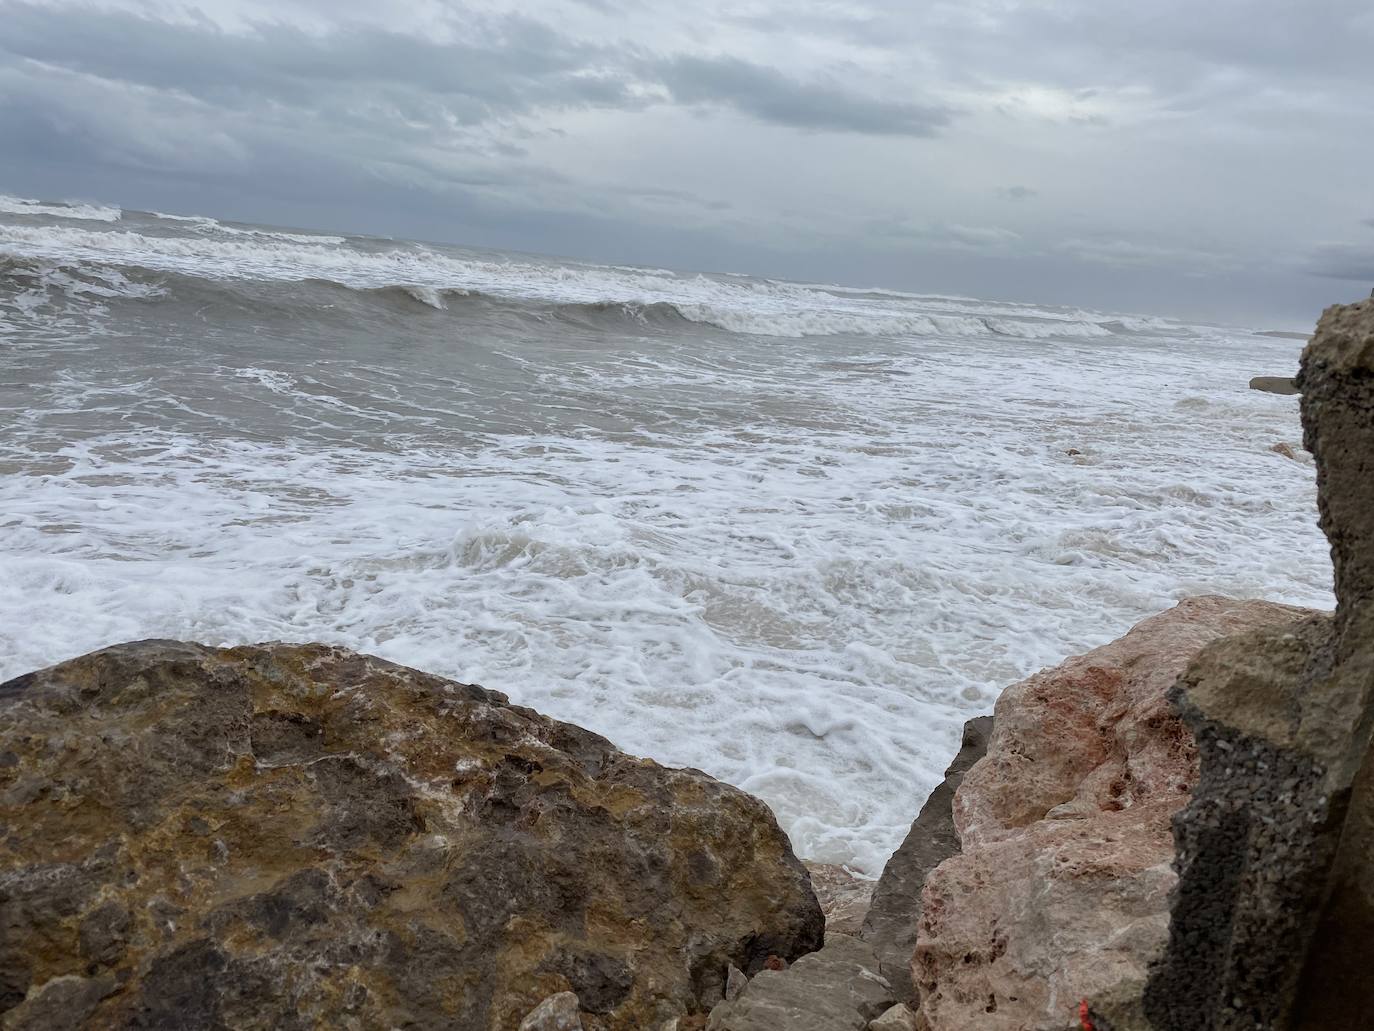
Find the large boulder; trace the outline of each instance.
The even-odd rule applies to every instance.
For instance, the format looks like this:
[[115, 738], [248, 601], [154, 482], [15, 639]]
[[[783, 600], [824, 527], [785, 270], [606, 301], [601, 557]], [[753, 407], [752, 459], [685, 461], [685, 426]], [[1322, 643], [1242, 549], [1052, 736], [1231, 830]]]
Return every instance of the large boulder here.
[[1304, 354], [1299, 380], [1306, 447], [1316, 459], [1321, 526], [1331, 543], [1337, 607], [1334, 617], [1218, 643], [1201, 655], [1177, 689], [1175, 700], [1201, 745], [1201, 782], [1176, 824], [1179, 876], [1168, 945], [1139, 1007], [1102, 1005], [1111, 1026], [1169, 1029], [1350, 1028], [1369, 1026], [1374, 992], [1374, 769], [1369, 750], [1374, 718], [1374, 300], [1328, 309]]
[[504, 696], [333, 647], [274, 645], [220, 650], [173, 641], [116, 646], [0, 685], [0, 1022], [6, 1028], [448, 1028], [510, 1031], [550, 995], [573, 991], [587, 1031], [652, 1028], [717, 1003], [730, 964], [754, 974], [773, 955], [789, 960], [821, 947], [823, 918], [804, 871], [766, 805], [697, 771], [669, 769], [620, 753], [606, 739], [509, 703]]
[[1194, 654], [1217, 638], [1265, 625], [1293, 625], [1309, 612], [1265, 602], [1201, 596], [1138, 624], [1123, 638], [1010, 687], [999, 698], [986, 755], [967, 772], [954, 797], [954, 822], [963, 850], [927, 875], [912, 976], [920, 991], [920, 1017], [930, 1031], [1013, 1031], [1078, 1027], [1078, 1002], [1131, 984], [1138, 991], [1166, 938], [1174, 849], [1170, 821], [1197, 779], [1197, 754], [1192, 735], [1169, 706], [1165, 697]]

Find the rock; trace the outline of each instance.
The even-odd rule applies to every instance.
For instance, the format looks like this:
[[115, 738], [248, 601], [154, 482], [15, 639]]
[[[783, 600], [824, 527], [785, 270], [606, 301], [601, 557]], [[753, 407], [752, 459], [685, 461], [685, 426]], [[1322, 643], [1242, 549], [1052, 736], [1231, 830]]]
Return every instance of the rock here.
[[1125, 637], [1012, 686], [999, 699], [986, 755], [967, 772], [954, 797], [954, 822], [964, 851], [940, 864], [925, 880], [921, 924], [911, 972], [921, 995], [920, 1015], [930, 1031], [1004, 1031], [1070, 1027], [1078, 1001], [1130, 984], [1138, 991], [1166, 938], [1173, 843], [1169, 823], [1197, 779], [1197, 755], [1192, 736], [1166, 702], [1166, 694], [1193, 655], [1218, 637], [1264, 625], [1294, 626], [1308, 612], [1266, 602], [1206, 597], [1190, 599], [1137, 625]]
[[1261, 376], [1252, 378], [1249, 383], [1250, 389], [1281, 395], [1294, 395], [1300, 392], [1297, 382], [1293, 377], [1271, 377]]
[[723, 1001], [731, 1002], [737, 999], [748, 983], [748, 977], [734, 965], [730, 965], [728, 969]]
[[1082, 452], [1078, 449], [1074, 448], [1070, 448], [1066, 450], [1066, 455], [1073, 457], [1081, 456]]
[[98, 977], [62, 976], [50, 979], [19, 1004], [3, 1015], [4, 1031], [73, 1031], [90, 1026], [89, 1019], [104, 998], [116, 991], [117, 983], [113, 975], [107, 973]]
[[1367, 1026], [1374, 1001], [1374, 777], [1369, 735], [1374, 718], [1374, 300], [1327, 310], [1304, 354], [1299, 380], [1306, 447], [1316, 459], [1321, 526], [1331, 543], [1337, 601], [1334, 618], [1313, 617], [1293, 627], [1222, 641], [1201, 653], [1173, 695], [1201, 748], [1201, 779], [1189, 804], [1175, 821], [1179, 875], [1166, 954], [1154, 971], [1140, 1007], [1153, 1027], [1184, 1030], [1264, 1027], [1338, 1028]]
[[905, 1003], [898, 1003], [868, 1024], [868, 1031], [916, 1031], [918, 1026], [916, 1015]]
[[510, 1030], [549, 995], [572, 990], [595, 1031], [647, 1028], [707, 1008], [722, 996], [727, 966], [757, 972], [771, 954], [792, 959], [821, 946], [824, 920], [803, 869], [766, 805], [697, 771], [668, 769], [621, 753], [597, 735], [510, 704], [503, 696], [330, 646], [280, 645], [218, 649], [167, 641], [109, 648], [0, 685], [0, 1025], [41, 1026], [59, 999], [85, 1026], [242, 1028], [391, 1027]]
[[784, 971], [765, 970], [753, 977], [737, 1000], [720, 1004], [711, 1012], [706, 1031], [863, 1031], [872, 1019], [884, 1013], [895, 1001], [891, 987], [878, 973], [877, 956], [869, 945], [851, 936], [837, 934], [829, 937], [823, 950], [800, 958]]
[[1273, 452], [1291, 460], [1297, 460], [1297, 455], [1292, 445], [1285, 442], [1277, 442], [1269, 448]]
[[890, 981], [898, 998], [914, 1003], [916, 994], [909, 971], [921, 915], [921, 892], [929, 871], [959, 851], [959, 841], [954, 828], [952, 809], [953, 796], [967, 770], [984, 754], [994, 718], [978, 716], [964, 725], [961, 748], [945, 773], [945, 779], [927, 798], [901, 846], [888, 861], [877, 884], [860, 935], [878, 954], [881, 973]]
[[854, 876], [844, 866], [807, 862], [805, 865], [811, 877], [812, 886], [825, 916], [827, 933], [857, 934], [866, 917], [875, 882]]
[[571, 992], [561, 992], [546, 999], [520, 1022], [518, 1031], [582, 1031], [582, 1023], [580, 1018], [578, 996]]

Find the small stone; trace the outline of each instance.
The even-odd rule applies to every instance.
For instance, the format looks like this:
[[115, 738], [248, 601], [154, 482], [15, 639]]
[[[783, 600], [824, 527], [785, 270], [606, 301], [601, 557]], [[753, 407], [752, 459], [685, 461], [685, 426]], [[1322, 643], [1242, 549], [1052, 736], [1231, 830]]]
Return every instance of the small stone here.
[[731, 1002], [737, 999], [748, 983], [748, 977], [733, 964], [729, 966], [724, 995], [724, 999]]
[[524, 1018], [519, 1026], [519, 1031], [582, 1031], [582, 1025], [579, 1013], [579, 1003], [577, 995], [572, 992], [563, 992], [548, 997]]
[[1278, 377], [1263, 376], [1252, 378], [1249, 383], [1250, 389], [1281, 395], [1294, 395], [1300, 393], [1292, 377]]
[[1297, 460], [1297, 456], [1292, 446], [1285, 442], [1277, 442], [1269, 448], [1273, 452], [1291, 460]]
[[890, 1008], [880, 1016], [869, 1023], [867, 1031], [915, 1031], [917, 1026], [915, 1014], [907, 1005], [900, 1003]]
[[781, 971], [786, 970], [788, 965], [786, 961], [780, 957], [775, 955], [769, 955], [765, 961], [765, 968], [772, 971]]
[[1074, 448], [1070, 448], [1065, 452], [1069, 456], [1081, 456], [1082, 452], [1078, 449]]

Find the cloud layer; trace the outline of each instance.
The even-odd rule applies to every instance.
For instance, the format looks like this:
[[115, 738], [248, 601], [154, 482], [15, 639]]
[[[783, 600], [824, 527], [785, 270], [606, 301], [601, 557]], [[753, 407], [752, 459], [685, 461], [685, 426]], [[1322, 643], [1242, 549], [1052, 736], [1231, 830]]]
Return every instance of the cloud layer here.
[[1374, 12], [1352, 0], [1103, 3], [1099, 0], [751, 3], [584, 0], [539, 5], [421, 0], [399, 12], [348, 0], [204, 0], [195, 7], [148, 2], [0, 3], [0, 190], [687, 267], [733, 268], [774, 274], [1302, 324], [1326, 302], [1357, 293], [1374, 274], [1366, 183], [1374, 142], [1362, 132]]

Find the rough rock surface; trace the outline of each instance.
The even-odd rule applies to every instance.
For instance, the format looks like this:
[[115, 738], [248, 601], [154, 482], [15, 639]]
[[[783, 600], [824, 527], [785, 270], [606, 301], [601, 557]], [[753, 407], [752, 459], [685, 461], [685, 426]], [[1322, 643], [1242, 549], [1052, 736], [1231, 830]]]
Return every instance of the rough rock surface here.
[[1301, 392], [1294, 378], [1290, 377], [1277, 377], [1262, 376], [1252, 378], [1249, 383], [1250, 389], [1282, 395], [1293, 395]]
[[968, 769], [984, 755], [994, 718], [985, 716], [970, 720], [964, 725], [961, 748], [946, 771], [944, 781], [930, 793], [902, 844], [885, 865], [859, 935], [877, 951], [882, 975], [891, 983], [898, 998], [912, 1003], [916, 999], [909, 966], [916, 944], [921, 914], [921, 892], [930, 870], [959, 852], [959, 841], [954, 826], [952, 810], [954, 794]]
[[805, 873], [766, 805], [697, 771], [666, 769], [619, 752], [597, 735], [507, 703], [505, 697], [332, 647], [274, 645], [223, 650], [172, 642], [146, 642], [110, 648], [0, 685], [0, 1017], [4, 1027], [277, 1028], [446, 1028], [511, 1030], [548, 995], [573, 990], [587, 1030], [652, 1028], [719, 1001], [728, 965], [758, 972], [772, 953], [790, 959], [821, 946], [823, 918]]
[[879, 975], [877, 957], [871, 946], [852, 936], [837, 934], [830, 936], [823, 950], [803, 957], [783, 971], [765, 970], [753, 977], [736, 1000], [719, 1004], [712, 1012], [706, 1031], [864, 1031], [870, 1021], [886, 1012], [896, 1000], [890, 985]]
[[561, 992], [546, 999], [521, 1021], [518, 1031], [583, 1031], [579, 1010], [579, 1000], [573, 992]]
[[857, 934], [865, 919], [876, 882], [857, 877], [840, 865], [805, 862], [813, 888], [824, 914], [827, 933]]
[[916, 1015], [905, 1003], [896, 1005], [868, 1024], [868, 1031], [916, 1031], [917, 1025]]
[[1166, 937], [1174, 846], [1169, 823], [1197, 779], [1197, 755], [1192, 736], [1166, 702], [1166, 694], [1193, 655], [1218, 637], [1266, 625], [1293, 625], [1309, 612], [1264, 602], [1205, 597], [1190, 599], [1139, 624], [1121, 639], [1007, 688], [998, 701], [986, 756], [968, 771], [955, 795], [954, 818], [963, 852], [939, 865], [926, 879], [921, 926], [911, 972], [921, 995], [920, 1017], [931, 1031], [992, 1031], [1073, 1027], [1078, 1000], [1128, 984], [1143, 985], [1149, 961], [1161, 951]]
[[[1299, 380], [1306, 447], [1316, 458], [1321, 525], [1331, 544], [1337, 600], [1335, 618], [1313, 618], [1286, 632], [1257, 633], [1222, 642], [1202, 653], [1174, 695], [1201, 747], [1201, 782], [1176, 824], [1180, 870], [1168, 945], [1143, 998], [1144, 1017], [1157, 1029], [1324, 1028], [1367, 1027], [1374, 1004], [1374, 851], [1374, 773], [1368, 756], [1374, 713], [1374, 304], [1373, 300], [1327, 310], [1304, 354]], [[1113, 1024], [1143, 1027], [1138, 1014], [1123, 1007]]]

